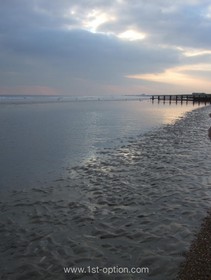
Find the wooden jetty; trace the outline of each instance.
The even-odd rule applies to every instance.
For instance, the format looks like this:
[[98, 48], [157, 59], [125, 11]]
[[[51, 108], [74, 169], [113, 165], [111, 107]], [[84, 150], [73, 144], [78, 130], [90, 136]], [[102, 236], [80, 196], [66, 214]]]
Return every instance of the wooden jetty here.
[[176, 102], [181, 102], [181, 103], [185, 102], [202, 103], [207, 103], [211, 104], [211, 94], [199, 93], [191, 93], [193, 94], [171, 95], [152, 95], [151, 98], [152, 101], [157, 100], [159, 101], [157, 102], [163, 101], [165, 104], [165, 100], [166, 101], [170, 103], [173, 102], [171, 101], [178, 103]]

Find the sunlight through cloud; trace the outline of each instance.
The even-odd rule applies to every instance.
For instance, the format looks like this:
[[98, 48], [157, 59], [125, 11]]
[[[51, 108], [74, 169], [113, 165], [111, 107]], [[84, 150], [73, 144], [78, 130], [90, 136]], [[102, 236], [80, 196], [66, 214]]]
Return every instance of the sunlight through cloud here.
[[129, 30], [125, 30], [127, 31], [118, 34], [117, 36], [118, 38], [131, 41], [142, 40], [146, 38], [146, 34], [144, 33], [142, 33], [131, 29]]
[[204, 55], [211, 54], [211, 50], [195, 49], [187, 49], [189, 50], [185, 50], [184, 49], [183, 54], [188, 57], [199, 56]]
[[[170, 68], [161, 73], [138, 74], [136, 75], [128, 75], [127, 78], [144, 80], [158, 83], [171, 84], [179, 85], [190, 86], [201, 89], [208, 87], [211, 87], [211, 81], [201, 76], [198, 72], [210, 72], [211, 74], [211, 64], [196, 64], [194, 65], [185, 65], [183, 66]], [[196, 73], [198, 75], [193, 75], [193, 77], [190, 73], [191, 71]]]
[[82, 25], [83, 27], [91, 32], [95, 33], [99, 27], [101, 25], [108, 22], [116, 20], [115, 19], [115, 17], [106, 13], [102, 12], [103, 11], [93, 9], [90, 13], [87, 14], [85, 18], [82, 22]]

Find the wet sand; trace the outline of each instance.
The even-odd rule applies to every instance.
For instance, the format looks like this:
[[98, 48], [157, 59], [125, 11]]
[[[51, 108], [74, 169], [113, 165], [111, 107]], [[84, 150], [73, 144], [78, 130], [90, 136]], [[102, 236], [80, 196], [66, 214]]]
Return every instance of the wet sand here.
[[[81, 278], [85, 280], [89, 279], [110, 280], [116, 279], [151, 280], [175, 280], [179, 272], [179, 266], [184, 260], [184, 252], [187, 252], [195, 233], [199, 232], [201, 220], [206, 216], [206, 211], [211, 208], [210, 198], [211, 194], [210, 158], [211, 158], [210, 140], [207, 136], [207, 128], [211, 126], [207, 117], [209, 108], [205, 107], [188, 113], [185, 117], [179, 119], [172, 125], [167, 125], [136, 138], [131, 136], [129, 144], [100, 150], [94, 157], [78, 166], [68, 168], [65, 176], [59, 178], [50, 185], [39, 185], [35, 188], [25, 188], [12, 191], [0, 197], [0, 259], [1, 265], [0, 278], [6, 280], [50, 280], [55, 279], [60, 280]], [[113, 266], [126, 267], [149, 267], [150, 273], [142, 275], [129, 274], [125, 275], [90, 275], [92, 276], [64, 274], [63, 267], [109, 267]]]
[[210, 280], [211, 278], [211, 212], [209, 212], [208, 216], [205, 218], [200, 231], [192, 244], [190, 248], [190, 250], [187, 254], [187, 257], [181, 268], [181, 270], [179, 274], [179, 280]]

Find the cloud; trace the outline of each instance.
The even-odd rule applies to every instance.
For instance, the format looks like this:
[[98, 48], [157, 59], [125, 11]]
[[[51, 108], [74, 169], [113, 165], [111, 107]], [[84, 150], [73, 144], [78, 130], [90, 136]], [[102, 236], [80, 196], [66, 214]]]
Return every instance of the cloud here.
[[[210, 73], [211, 75], [211, 63], [210, 65], [206, 64], [198, 64], [194, 65], [186, 65], [178, 67], [175, 67], [167, 69], [163, 72], [155, 74], [146, 74], [134, 75], [128, 76], [128, 78], [144, 80], [150, 81], [158, 83], [167, 83], [171, 85], [176, 85], [180, 84], [184, 88], [194, 91], [194, 90], [199, 91], [206, 91], [207, 88], [211, 88]], [[203, 76], [204, 72], [209, 73], [209, 77]], [[194, 76], [194, 72], [198, 74]]]
[[21, 59], [23, 67], [34, 69], [38, 67], [38, 61], [40, 66], [45, 69], [51, 68], [51, 70], [57, 72], [57, 70], [64, 71], [68, 71], [71, 77], [79, 78], [80, 77], [108, 81], [125, 76], [130, 73], [150, 71], [157, 71], [163, 68], [167, 64], [175, 64], [177, 59], [177, 51], [173, 54], [161, 48], [159, 49], [148, 46], [138, 44], [132, 44], [126, 41], [122, 42], [113, 36], [105, 36], [101, 34], [95, 34], [85, 31], [76, 30], [70, 31], [63, 30], [63, 31], [54, 30], [52, 31], [45, 31], [39, 32], [35, 31], [31, 33], [26, 32], [23, 34], [15, 34], [4, 42], [7, 50], [13, 56], [18, 55], [17, 67]]
[[[132, 93], [141, 91], [152, 92], [154, 83], [165, 91], [165, 84], [177, 86], [179, 91], [181, 85], [189, 87], [190, 83], [199, 88], [207, 78], [210, 72], [209, 67], [211, 60], [210, 52], [211, 36], [211, 19], [210, 15], [211, 7], [209, 1], [187, 0], [166, 1], [162, 0], [154, 1], [135, 0], [131, 1], [121, 0], [112, 1], [94, 0], [69, 1], [65, 0], [36, 0], [32, 1], [24, 0], [0, 0], [1, 5], [0, 16], [0, 83], [7, 93], [6, 88], [30, 87], [39, 92], [39, 88], [53, 88], [53, 92], [58, 92], [66, 94], [97, 94], [118, 93], [125, 90]], [[190, 70], [198, 65], [202, 65], [207, 69], [206, 73], [200, 69]], [[211, 84], [207, 83], [203, 84], [208, 88]], [[133, 80], [134, 76], [142, 79]]]

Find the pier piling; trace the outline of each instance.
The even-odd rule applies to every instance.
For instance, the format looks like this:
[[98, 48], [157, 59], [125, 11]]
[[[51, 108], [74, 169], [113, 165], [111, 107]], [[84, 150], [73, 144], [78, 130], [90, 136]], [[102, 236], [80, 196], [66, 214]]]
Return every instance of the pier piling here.
[[165, 104], [165, 101], [169, 101], [170, 104], [174, 100], [177, 103], [179, 100], [182, 104], [185, 100], [186, 104], [187, 102], [200, 103], [206, 103], [204, 104], [210, 103], [211, 105], [211, 94], [200, 94], [193, 93], [195, 94], [183, 95], [155, 95], [151, 96], [152, 101], [156, 100], [157, 98], [158, 102], [163, 101]]

